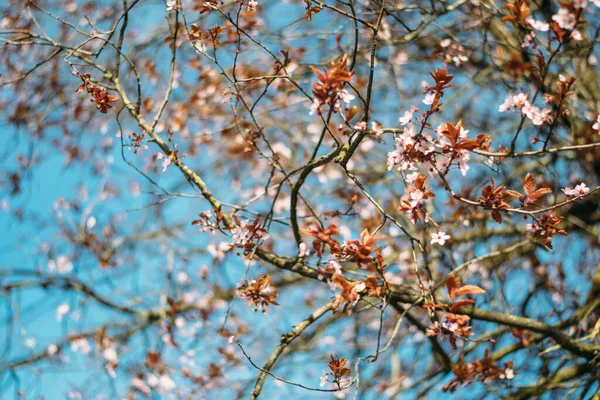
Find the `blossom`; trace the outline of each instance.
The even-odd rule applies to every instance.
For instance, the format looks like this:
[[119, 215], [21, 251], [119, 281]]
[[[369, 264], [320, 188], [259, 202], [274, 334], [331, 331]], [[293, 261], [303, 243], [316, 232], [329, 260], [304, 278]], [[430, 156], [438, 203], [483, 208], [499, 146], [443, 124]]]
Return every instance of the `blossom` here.
[[505, 99], [505, 101], [499, 106], [498, 111], [500, 112], [504, 112], [510, 110], [512, 103], [510, 97], [510, 96]]
[[321, 114], [322, 110], [322, 106], [319, 100], [315, 98], [312, 103], [310, 109], [310, 115], [314, 115], [315, 113], [320, 114]]
[[530, 17], [526, 19], [527, 24], [528, 23], [536, 30], [544, 32], [548, 31], [550, 27], [548, 23], [544, 21], [542, 21], [536, 20], [531, 17]]
[[167, 156], [162, 153], [157, 153], [156, 158], [158, 160], [163, 160], [161, 164], [161, 165], [163, 168], [162, 172], [165, 172], [167, 168], [171, 165], [172, 161], [172, 158]]
[[118, 356], [114, 347], [107, 347], [103, 352], [103, 357], [109, 362], [115, 365], [118, 361]]
[[135, 377], [131, 380], [130, 384], [132, 387], [144, 394], [148, 395], [152, 392], [150, 388], [144, 381], [137, 377]]
[[424, 104], [428, 105], [432, 105], [434, 101], [436, 95], [434, 94], [436, 93], [430, 93], [426, 95], [423, 101]]
[[589, 192], [590, 190], [590, 188], [583, 182], [575, 186], [575, 190], [581, 195], [583, 195]]
[[234, 335], [231, 335], [228, 339], [228, 343], [231, 344], [233, 344], [235, 341], [236, 340]]
[[374, 136], [378, 138], [379, 137], [383, 134], [383, 130], [381, 125], [375, 121], [372, 121], [371, 125], [371, 129]]
[[399, 118], [399, 121], [402, 126], [406, 125], [409, 123], [410, 123], [414, 113], [411, 108], [411, 110], [405, 112], [402, 117]]
[[179, 2], [178, 0], [166, 0], [167, 11], [171, 11], [180, 7]]
[[460, 169], [462, 175], [465, 176], [467, 172], [470, 167], [467, 163], [470, 159], [470, 157], [469, 153], [465, 152], [461, 154], [459, 161], [459, 171]]
[[583, 182], [578, 185], [576, 185], [574, 189], [571, 189], [567, 187], [561, 190], [565, 193], [566, 197], [575, 196], [580, 196], [585, 194], [589, 192], [590, 188]]
[[349, 93], [348, 92], [346, 89], [342, 89], [337, 93], [339, 98], [343, 101], [348, 104], [355, 99], [355, 96]]
[[430, 234], [432, 238], [431, 240], [431, 244], [438, 244], [441, 246], [443, 246], [447, 240], [451, 238], [451, 236], [446, 234], [446, 232], [442, 230], [438, 231], [440, 232]]
[[531, 47], [535, 49], [536, 48], [535, 43], [535, 39], [536, 35], [535, 31], [532, 31], [524, 37], [523, 43], [521, 45], [522, 48], [526, 48]]
[[406, 177], [406, 182], [409, 183], [413, 183], [418, 178], [419, 174], [418, 172], [412, 172], [414, 173], [407, 174]]
[[172, 391], [176, 386], [175, 382], [171, 379], [169, 375], [165, 374], [157, 377], [155, 374], [149, 374], [147, 380], [148, 386], [156, 389], [163, 393]]
[[306, 244], [306, 243], [303, 242], [299, 244], [299, 257], [305, 257], [310, 255], [310, 250]]
[[538, 228], [539, 227], [535, 224], [526, 224], [526, 230], [529, 232], [533, 233], [537, 232]]
[[62, 321], [63, 317], [69, 312], [70, 308], [70, 306], [69, 305], [65, 303], [66, 304], [62, 304], [56, 308], [56, 316], [58, 322]]
[[258, 1], [254, 0], [249, 0], [247, 4], [247, 11], [250, 12], [256, 11], [256, 10], [258, 6]]
[[357, 123], [356, 123], [353, 128], [353, 129], [362, 131], [367, 129], [367, 123], [366, 121], [362, 121]]
[[71, 262], [68, 257], [64, 255], [59, 255], [56, 260], [52, 259], [48, 260], [48, 269], [50, 272], [67, 273], [71, 272], [73, 270], [73, 266]]
[[88, 341], [83, 337], [80, 337], [73, 339], [71, 343], [71, 350], [75, 352], [79, 351], [83, 354], [88, 354], [91, 350], [91, 348]]
[[543, 110], [534, 105], [529, 102], [529, 94], [519, 93], [515, 95], [509, 95], [499, 107], [498, 112], [504, 112], [509, 110], [513, 107], [520, 110], [522, 114], [531, 120], [534, 125], [538, 126], [548, 122], [552, 121], [551, 110], [550, 108], [544, 109]]
[[595, 122], [592, 127], [593, 130], [600, 131], [600, 114], [599, 114]]
[[556, 22], [561, 28], [566, 30], [570, 30], [574, 29], [577, 23], [577, 18], [571, 13], [565, 9], [561, 8], [558, 13], [552, 16], [552, 20]]
[[536, 126], [542, 125], [546, 122], [550, 122], [552, 119], [551, 113], [552, 111], [550, 108], [542, 110], [536, 106], [527, 103], [522, 109], [522, 113], [526, 115], [532, 122]]
[[505, 368], [504, 372], [501, 373], [497, 376], [501, 379], [503, 379], [512, 380], [515, 376], [514, 371], [512, 368], [506, 367], [508, 368]]
[[400, 160], [402, 159], [402, 154], [398, 150], [394, 150], [396, 151], [388, 152], [387, 157], [387, 170], [390, 171], [397, 165], [400, 164]]
[[424, 192], [420, 190], [416, 189], [411, 192], [409, 196], [410, 200], [410, 204], [413, 208], [418, 206], [423, 198], [424, 194]]
[[240, 225], [235, 227], [233, 230], [233, 236], [231, 239], [231, 246], [240, 245], [245, 246], [252, 238], [252, 232], [246, 228], [248, 221], [241, 221]]
[[328, 377], [329, 373], [327, 371], [323, 371], [323, 375], [320, 378], [320, 387], [321, 387], [325, 386], [328, 382]]

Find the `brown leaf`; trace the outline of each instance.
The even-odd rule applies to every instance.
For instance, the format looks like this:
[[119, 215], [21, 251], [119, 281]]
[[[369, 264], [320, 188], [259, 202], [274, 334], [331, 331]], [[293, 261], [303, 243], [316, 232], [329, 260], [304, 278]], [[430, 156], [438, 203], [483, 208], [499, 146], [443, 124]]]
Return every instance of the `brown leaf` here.
[[456, 296], [460, 296], [472, 294], [481, 294], [485, 293], [485, 290], [477, 286], [473, 285], [466, 285], [461, 287], [454, 291], [454, 295]]
[[471, 305], [475, 303], [475, 301], [470, 299], [466, 299], [468, 300], [461, 300], [451, 305], [450, 310], [450, 312], [457, 312], [455, 311], [465, 306]]
[[459, 288], [460, 286], [460, 281], [453, 275], [449, 275], [445, 283], [445, 286], [452, 301], [454, 301], [455, 296], [454, 294], [455, 290]]

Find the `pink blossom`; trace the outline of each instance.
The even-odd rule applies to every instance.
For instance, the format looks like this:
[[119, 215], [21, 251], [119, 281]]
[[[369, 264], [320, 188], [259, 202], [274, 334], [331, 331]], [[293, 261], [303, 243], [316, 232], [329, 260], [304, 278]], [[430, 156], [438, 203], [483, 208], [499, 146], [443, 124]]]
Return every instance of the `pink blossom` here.
[[552, 109], [546, 109], [542, 110], [535, 106], [528, 103], [522, 108], [523, 115], [524, 114], [531, 120], [534, 125], [538, 126], [542, 125], [546, 122], [552, 121], [552, 117], [551, 115]]
[[233, 235], [231, 245], [240, 245], [245, 246], [247, 242], [251, 240], [252, 236], [252, 232], [249, 231], [246, 227], [248, 223], [247, 221], [241, 221], [240, 226], [236, 226], [233, 231]]
[[380, 124], [372, 120], [371, 127], [372, 132], [375, 137], [379, 137], [383, 134], [383, 130]]
[[163, 168], [162, 172], [165, 172], [167, 168], [171, 165], [172, 161], [172, 159], [162, 153], [157, 153], [156, 158], [158, 160], [163, 160], [161, 164], [161, 165]]
[[435, 98], [435, 94], [433, 93], [428, 93], [425, 97], [423, 101], [424, 104], [428, 105], [432, 105]]
[[561, 8], [558, 13], [552, 16], [552, 20], [556, 22], [561, 28], [566, 30], [570, 30], [574, 29], [577, 23], [577, 20], [575, 16], [564, 8]]
[[461, 156], [459, 160], [459, 171], [460, 169], [462, 175], [465, 177], [467, 172], [470, 167], [467, 164], [468, 160], [469, 162], [470, 157], [469, 153], [465, 152], [461, 155]]
[[362, 121], [357, 123], [356, 123], [353, 128], [353, 129], [362, 131], [367, 129], [367, 123], [366, 121]]
[[537, 225], [535, 224], [526, 224], [526, 229], [528, 232], [535, 233], [538, 229]]
[[413, 115], [412, 109], [410, 110], [405, 112], [401, 118], [399, 118], [399, 121], [402, 126], [406, 125], [411, 122]]
[[64, 255], [60, 255], [56, 260], [50, 259], [48, 262], [48, 268], [50, 272], [67, 273], [71, 272], [73, 270], [73, 266], [69, 258]]
[[532, 31], [524, 37], [523, 43], [521, 45], [522, 48], [526, 48], [531, 47], [534, 49], [536, 48], [535, 43], [535, 39], [536, 35], [535, 31]]
[[583, 182], [575, 186], [575, 190], [581, 195], [583, 195], [589, 192], [590, 190], [590, 188]]
[[387, 157], [387, 170], [390, 171], [397, 165], [399, 164], [402, 157], [401, 153], [397, 150], [394, 150], [396, 151], [388, 152]]
[[324, 387], [329, 381], [328, 382], [328, 377], [329, 373], [325, 371], [323, 371], [323, 375], [320, 378], [320, 387]]
[[355, 99], [355, 96], [349, 93], [348, 92], [346, 89], [343, 89], [338, 92], [338, 97], [343, 101], [348, 104]]
[[310, 250], [306, 244], [306, 243], [303, 242], [299, 244], [299, 256], [302, 257], [306, 257], [310, 255]]
[[510, 97], [510, 96], [505, 99], [505, 101], [499, 106], [498, 111], [500, 112], [504, 112], [510, 110], [512, 103]]
[[65, 303], [66, 304], [62, 304], [56, 308], [56, 316], [58, 322], [62, 321], [62, 320], [66, 314], [70, 311], [70, 307], [69, 305]]
[[[600, 131], [600, 114], [599, 114], [595, 122], [592, 127], [593, 130]], [[599, 1], [600, 3], [600, 0]]]
[[407, 183], [413, 183], [419, 175], [419, 173], [418, 172], [414, 172], [406, 175], [406, 179]]
[[322, 106], [318, 99], [314, 99], [312, 105], [311, 103], [310, 111], [309, 115], [320, 114], [321, 114], [322, 110]]
[[425, 193], [420, 190], [416, 189], [411, 192], [409, 197], [410, 199], [410, 204], [413, 208], [418, 206], [424, 195], [424, 194]]
[[430, 234], [432, 238], [431, 240], [431, 244], [439, 244], [440, 246], [444, 246], [445, 242], [452, 237], [444, 232], [446, 231], [440, 230], [439, 232]]
[[177, 0], [166, 0], [167, 11], [171, 11], [175, 9], [179, 9], [180, 8], [179, 1]]
[[536, 20], [531, 17], [530, 17], [526, 19], [527, 24], [528, 23], [536, 30], [544, 32], [548, 31], [550, 27], [548, 23], [544, 21], [542, 21]]
[[258, 1], [254, 0], [249, 0], [247, 4], [247, 11], [250, 12], [256, 11], [256, 10], [258, 6]]
[[90, 352], [91, 350], [89, 343], [86, 338], [81, 337], [79, 338], [73, 339], [71, 342], [71, 350], [75, 352], [81, 352], [82, 354], [86, 354]]
[[583, 182], [578, 185], [576, 185], [574, 189], [571, 189], [567, 187], [564, 189], [562, 189], [566, 196], [570, 197], [573, 196], [580, 196], [585, 194], [589, 192], [590, 188]]

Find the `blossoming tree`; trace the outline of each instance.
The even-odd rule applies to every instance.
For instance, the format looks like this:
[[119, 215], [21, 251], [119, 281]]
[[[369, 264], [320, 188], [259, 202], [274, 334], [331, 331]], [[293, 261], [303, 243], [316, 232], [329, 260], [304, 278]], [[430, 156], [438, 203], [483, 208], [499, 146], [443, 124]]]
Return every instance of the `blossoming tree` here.
[[600, 0], [530, 1], [451, 0], [433, 1], [110, 0], [6, 0], [0, 7], [0, 110], [3, 123], [2, 212], [1, 317], [0, 398], [343, 398], [600, 398], [600, 36]]

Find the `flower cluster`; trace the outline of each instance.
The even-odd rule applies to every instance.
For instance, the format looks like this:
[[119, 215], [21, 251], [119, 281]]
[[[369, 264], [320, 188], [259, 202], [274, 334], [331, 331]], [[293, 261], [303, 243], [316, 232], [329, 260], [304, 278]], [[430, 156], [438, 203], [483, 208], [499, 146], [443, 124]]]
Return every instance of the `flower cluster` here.
[[137, 133], [133, 132], [132, 134], [128, 134], [128, 138], [132, 141], [130, 145], [128, 145], [128, 150], [131, 151], [133, 146], [133, 153], [137, 155], [141, 154], [141, 150], [145, 150], [149, 148], [148, 147], [145, 143], [146, 132], [142, 132], [142, 133], [143, 134], [139, 135]]
[[465, 63], [469, 61], [470, 52], [465, 49], [461, 44], [453, 42], [451, 39], [448, 38], [443, 40], [438, 44], [436, 44], [431, 57], [441, 58], [445, 64], [453, 64], [458, 67]]
[[[301, 233], [310, 235], [314, 237], [313, 247], [319, 256], [322, 256], [324, 245], [328, 245], [333, 259], [339, 260], [356, 262], [361, 268], [367, 268], [374, 260], [374, 255], [379, 249], [374, 246], [377, 241], [381, 239], [380, 237], [372, 236], [366, 228], [360, 233], [360, 240], [348, 240], [342, 245], [338, 240], [332, 237], [338, 234], [338, 229], [336, 225], [331, 225], [325, 228], [317, 224], [312, 228], [299, 230]], [[300, 250], [308, 255], [308, 249], [305, 244], [302, 251], [302, 244]]]
[[319, 82], [313, 82], [313, 94], [315, 97], [310, 114], [312, 115], [316, 113], [320, 114], [324, 105], [328, 104], [336, 110], [341, 110], [340, 100], [349, 103], [355, 98], [344, 89], [344, 85], [351, 80], [352, 72], [346, 70], [347, 64], [347, 55], [345, 55], [338, 61], [332, 61], [330, 70], [324, 69], [323, 73], [311, 66], [312, 71], [317, 75]]
[[330, 355], [330, 360], [328, 364], [330, 371], [323, 371], [323, 374], [320, 379], [320, 386], [322, 387], [330, 381], [330, 377], [332, 380], [331, 382], [336, 384], [338, 388], [344, 387], [349, 385], [352, 379], [349, 376], [351, 371], [350, 368], [346, 367], [347, 359], [345, 358], [334, 357], [333, 355]]
[[258, 6], [258, 1], [256, 0], [247, 0], [249, 1], [243, 0], [236, 0], [236, 3], [242, 5], [244, 5], [245, 3], [248, 12], [253, 12], [257, 10]]
[[275, 300], [278, 296], [277, 292], [271, 285], [271, 280], [269, 275], [263, 275], [258, 280], [252, 279], [238, 284], [237, 291], [237, 295], [246, 302], [248, 302], [250, 307], [255, 307], [255, 311], [261, 310], [265, 315], [267, 312], [267, 307], [270, 305], [279, 305]]
[[556, 216], [551, 210], [543, 215], [533, 223], [527, 225], [527, 230], [532, 233], [534, 238], [540, 241], [544, 245], [552, 250], [552, 241], [553, 235], [558, 234], [564, 236], [568, 236], [567, 232], [557, 227], [565, 217]]
[[465, 386], [472, 383], [473, 379], [486, 383], [490, 383], [498, 379], [508, 380], [512, 380], [516, 374], [514, 370], [514, 361], [505, 362], [502, 368], [498, 367], [489, 354], [487, 349], [483, 358], [472, 363], [464, 363], [464, 354], [461, 355], [461, 361], [457, 364], [453, 365], [452, 370], [456, 378], [449, 382], [443, 387], [443, 391], [455, 392], [459, 386]]
[[118, 100], [118, 98], [111, 96], [105, 89], [100, 87], [91, 81], [91, 74], [82, 74], [75, 70], [74, 70], [73, 74], [78, 77], [84, 82], [76, 89], [75, 93], [81, 93], [85, 90], [92, 97], [91, 101], [95, 102], [97, 110], [103, 113], [107, 113], [108, 110], [114, 110], [115, 108], [110, 104]]
[[473, 334], [469, 325], [470, 317], [466, 315], [454, 314], [463, 307], [474, 304], [474, 300], [460, 300], [455, 302], [456, 297], [458, 297], [472, 294], [476, 295], [485, 293], [485, 291], [478, 286], [470, 285], [461, 286], [460, 281], [454, 275], [450, 275], [445, 282], [445, 287], [451, 300], [451, 304], [438, 303], [440, 304], [428, 303], [424, 304], [423, 307], [433, 309], [446, 309], [450, 311], [445, 314], [444, 319], [441, 323], [436, 321], [432, 326], [427, 329], [427, 336], [439, 336], [442, 338], [448, 338], [452, 346], [456, 349], [456, 340], [459, 339], [465, 340]]
[[232, 240], [231, 245], [236, 247], [245, 249], [245, 251], [250, 251], [259, 240], [266, 240], [269, 236], [267, 230], [259, 224], [260, 217], [258, 217], [251, 223], [248, 221], [240, 221], [235, 214], [233, 217], [236, 225], [232, 230]]
[[176, 10], [181, 8], [180, 0], [166, 0], [166, 7], [167, 11], [169, 11]]
[[432, 190], [427, 188], [426, 176], [416, 173], [407, 175], [406, 182], [413, 185], [408, 187], [409, 193], [404, 195], [401, 199], [399, 209], [405, 213], [411, 221], [415, 224], [419, 221], [427, 219], [428, 215], [424, 202], [429, 199], [435, 197], [435, 195]]
[[[550, 40], [557, 40], [562, 43], [566, 39], [583, 40], [582, 33], [575, 29], [586, 24], [582, 17], [583, 9], [587, 7], [588, 0], [575, 0], [572, 2], [559, 2], [560, 8], [551, 18], [553, 22], [549, 24], [545, 22], [536, 20], [530, 16], [531, 12], [529, 4], [529, 0], [515, 0], [517, 1], [505, 4], [505, 8], [509, 11], [509, 15], [505, 15], [501, 21], [514, 23], [526, 29], [533, 29], [545, 32], [551, 30], [554, 35]], [[537, 48], [533, 42], [535, 35], [535, 31], [530, 31], [525, 36], [522, 47], [527, 47], [531, 46]], [[591, 0], [595, 5], [600, 7], [600, 0]]]
[[584, 195], [590, 191], [590, 188], [583, 182], [575, 186], [573, 190], [568, 187], [562, 190], [565, 194], [567, 197], [576, 196], [580, 196]]
[[[423, 166], [432, 176], [437, 172], [445, 175], [454, 161], [458, 160], [458, 168], [464, 176], [469, 168], [467, 164], [470, 158], [469, 152], [476, 149], [487, 150], [491, 139], [486, 135], [478, 135], [476, 139], [467, 139], [468, 130], [464, 129], [461, 121], [455, 124], [449, 123], [442, 123], [434, 130], [436, 138], [424, 130], [428, 125], [427, 120], [431, 115], [438, 111], [441, 104], [439, 103], [445, 89], [454, 87], [448, 83], [453, 79], [453, 75], [449, 75], [446, 70], [436, 70], [432, 75], [436, 83], [435, 87], [424, 83], [424, 97], [423, 103], [431, 107], [421, 114], [420, 130], [417, 134], [412, 126], [404, 128], [403, 132], [395, 137], [396, 149], [387, 155], [387, 167], [389, 171], [395, 168], [401, 171], [416, 171], [418, 166]], [[413, 106], [409, 111], [405, 112], [399, 120], [400, 124], [404, 126], [412, 122], [414, 113], [420, 110]]]
[[[330, 281], [328, 281], [330, 288], [335, 292], [335, 299], [332, 306], [332, 311], [337, 312], [341, 305], [345, 303], [342, 312], [349, 315], [352, 313], [352, 309], [356, 304], [363, 294], [374, 297], [381, 297], [385, 289], [385, 285], [380, 287], [376, 277], [370, 277], [364, 281], [349, 281], [340, 274], [336, 272], [332, 276]], [[341, 289], [341, 293], [337, 293], [337, 289]]]
[[529, 102], [529, 94], [519, 93], [515, 95], [509, 95], [499, 107], [497, 111], [502, 112], [518, 109], [523, 117], [525, 116], [532, 121], [533, 125], [540, 126], [546, 123], [551, 123], [553, 119], [551, 114], [552, 110], [548, 108], [542, 110]]

